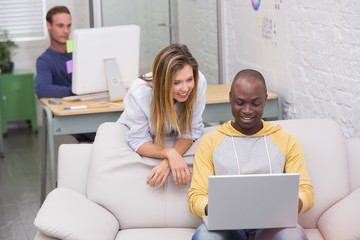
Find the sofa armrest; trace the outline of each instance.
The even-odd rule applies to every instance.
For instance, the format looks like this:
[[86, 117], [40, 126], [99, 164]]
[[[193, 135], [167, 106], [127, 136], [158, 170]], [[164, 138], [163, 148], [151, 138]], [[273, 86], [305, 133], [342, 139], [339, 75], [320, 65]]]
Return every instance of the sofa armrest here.
[[335, 204], [322, 215], [318, 222], [318, 228], [321, 232], [325, 239], [329, 240], [350, 239], [360, 239], [360, 230], [358, 222], [360, 218], [360, 188], [355, 190], [343, 199]]
[[92, 144], [63, 144], [59, 146], [58, 157], [58, 171], [57, 186], [71, 189], [81, 193], [86, 194], [87, 182], [87, 177], [89, 161], [91, 154]]
[[346, 140], [347, 154], [348, 152], [349, 170], [350, 188], [350, 192], [358, 188], [360, 188], [360, 138], [352, 138]]
[[112, 214], [102, 207], [90, 201], [82, 194], [67, 188], [57, 188], [48, 194], [34, 221], [35, 228], [45, 235], [61, 239], [96, 240], [101, 239], [109, 239], [113, 240], [119, 231], [119, 224], [116, 218]]

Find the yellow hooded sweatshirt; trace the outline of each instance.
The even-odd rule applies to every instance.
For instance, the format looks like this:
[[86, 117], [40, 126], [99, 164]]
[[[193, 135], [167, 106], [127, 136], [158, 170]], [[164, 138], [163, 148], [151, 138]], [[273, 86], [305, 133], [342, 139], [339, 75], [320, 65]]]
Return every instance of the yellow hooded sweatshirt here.
[[199, 217], [205, 216], [205, 207], [208, 203], [208, 176], [213, 175], [261, 174], [268, 173], [300, 173], [299, 196], [303, 204], [301, 212], [304, 212], [311, 208], [313, 204], [314, 193], [303, 156], [303, 153], [300, 145], [293, 135], [283, 129], [278, 125], [263, 121], [263, 128], [255, 134], [250, 136], [245, 135], [233, 128], [230, 121], [216, 128], [216, 130], [207, 134], [202, 137], [196, 150], [193, 168], [193, 175], [188, 194], [188, 203], [191, 213]]

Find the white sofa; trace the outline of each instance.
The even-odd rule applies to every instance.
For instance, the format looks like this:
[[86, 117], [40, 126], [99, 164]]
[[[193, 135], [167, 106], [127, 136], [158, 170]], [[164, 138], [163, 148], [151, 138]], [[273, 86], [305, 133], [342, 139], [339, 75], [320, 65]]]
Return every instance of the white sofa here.
[[[62, 145], [59, 150], [58, 173], [58, 188], [49, 193], [37, 215], [34, 224], [38, 231], [35, 239], [68, 239], [87, 240], [96, 239], [137, 240], [141, 239], [154, 240], [164, 239], [181, 240], [190, 239], [196, 227], [201, 223], [200, 219], [192, 216], [189, 212], [187, 204], [187, 188], [177, 188], [169, 179], [165, 188], [155, 189], [146, 185], [145, 181], [150, 169], [156, 164], [157, 160], [146, 158], [141, 158], [128, 147], [125, 138], [126, 128], [115, 123], [104, 123], [99, 127], [94, 144], [72, 144]], [[314, 206], [310, 211], [299, 215], [299, 223], [303, 226], [310, 240], [345, 240], [360, 239], [360, 139], [345, 139], [336, 123], [331, 120], [283, 120], [277, 122], [290, 131], [294, 133], [302, 144], [309, 171], [315, 189], [315, 199]], [[186, 160], [191, 164], [197, 141], [186, 154]], [[215, 127], [205, 129], [207, 132]]]

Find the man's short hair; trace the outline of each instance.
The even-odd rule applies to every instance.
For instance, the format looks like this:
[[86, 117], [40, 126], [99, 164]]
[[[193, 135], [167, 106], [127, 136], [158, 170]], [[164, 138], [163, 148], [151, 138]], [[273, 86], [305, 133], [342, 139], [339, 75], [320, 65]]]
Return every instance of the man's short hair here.
[[240, 78], [251, 79], [255, 79], [260, 80], [263, 84], [265, 88], [265, 91], [267, 91], [267, 87], [266, 84], [265, 79], [262, 74], [258, 71], [251, 69], [245, 69], [240, 71], [239, 71], [236, 75], [233, 80], [233, 83]]
[[46, 21], [50, 23], [52, 23], [53, 19], [53, 16], [60, 13], [65, 13], [70, 15], [70, 13], [69, 9], [65, 6], [56, 6], [52, 7], [52, 8], [48, 10], [46, 17]]

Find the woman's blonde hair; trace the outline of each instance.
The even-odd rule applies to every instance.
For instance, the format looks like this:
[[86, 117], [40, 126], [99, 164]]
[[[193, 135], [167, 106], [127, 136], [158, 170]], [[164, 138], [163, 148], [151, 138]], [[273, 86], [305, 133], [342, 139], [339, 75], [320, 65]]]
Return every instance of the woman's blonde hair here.
[[[192, 134], [191, 126], [193, 113], [193, 107], [196, 101], [199, 75], [197, 62], [190, 52], [187, 46], [183, 44], [172, 44], [158, 53], [154, 60], [152, 68], [152, 80], [153, 94], [150, 108], [152, 120], [152, 126], [155, 131], [154, 143], [162, 147], [164, 145], [166, 129], [172, 127], [178, 135], [186, 133]], [[194, 86], [188, 98], [185, 102], [179, 102], [178, 111], [175, 111], [173, 93], [175, 74], [186, 65], [190, 65], [193, 70]]]

